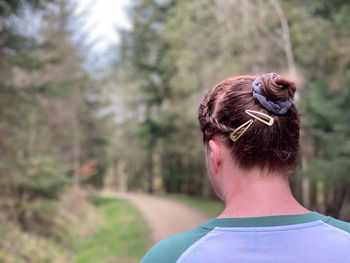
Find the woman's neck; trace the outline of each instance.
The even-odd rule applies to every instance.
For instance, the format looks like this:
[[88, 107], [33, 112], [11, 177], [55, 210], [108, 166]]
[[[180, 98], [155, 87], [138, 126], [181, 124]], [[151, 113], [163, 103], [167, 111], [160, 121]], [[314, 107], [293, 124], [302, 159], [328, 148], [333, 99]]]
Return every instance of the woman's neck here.
[[290, 190], [288, 179], [287, 175], [263, 175], [253, 174], [245, 175], [236, 177], [229, 175], [227, 176], [227, 180], [222, 182], [222, 197], [225, 204], [225, 209], [217, 218], [247, 217], [254, 217], [278, 215], [299, 214], [308, 213], [309, 211], [296, 201]]

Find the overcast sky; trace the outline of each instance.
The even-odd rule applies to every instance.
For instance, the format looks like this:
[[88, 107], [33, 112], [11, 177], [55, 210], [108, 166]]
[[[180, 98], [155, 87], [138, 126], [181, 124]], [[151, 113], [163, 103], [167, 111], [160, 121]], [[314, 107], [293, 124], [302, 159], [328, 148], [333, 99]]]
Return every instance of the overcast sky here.
[[88, 31], [89, 39], [94, 40], [98, 40], [95, 46], [94, 50], [97, 52], [101, 51], [105, 51], [108, 47], [114, 44], [118, 43], [119, 39], [116, 28], [121, 27], [127, 28], [129, 25], [125, 9], [130, 4], [131, 0], [75, 0], [78, 1], [78, 12], [82, 11], [82, 10], [86, 11], [86, 20]]

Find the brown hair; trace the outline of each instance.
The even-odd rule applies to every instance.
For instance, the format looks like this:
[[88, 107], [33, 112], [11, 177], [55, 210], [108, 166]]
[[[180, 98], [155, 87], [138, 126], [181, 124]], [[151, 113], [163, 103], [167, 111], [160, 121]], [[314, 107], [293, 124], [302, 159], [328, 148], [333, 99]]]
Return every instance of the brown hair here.
[[[240, 76], [230, 78], [221, 82], [210, 91], [206, 92], [200, 104], [198, 112], [198, 118], [203, 136], [204, 145], [215, 136], [227, 145], [231, 151], [233, 158], [241, 168], [246, 169], [254, 167], [266, 168], [270, 171], [293, 169], [296, 165], [299, 146], [300, 120], [298, 112], [294, 104], [285, 115], [276, 115], [268, 111], [260, 105], [260, 103], [254, 99], [252, 85], [257, 76]], [[293, 81], [280, 77], [274, 79], [261, 76], [263, 85], [261, 89], [267, 98], [271, 100], [285, 99], [289, 98], [293, 99], [296, 87]], [[259, 121], [254, 121], [247, 131], [234, 143], [229, 136], [231, 131], [253, 118], [244, 112], [248, 109], [262, 112], [274, 118], [274, 122], [272, 126], [268, 126]]]

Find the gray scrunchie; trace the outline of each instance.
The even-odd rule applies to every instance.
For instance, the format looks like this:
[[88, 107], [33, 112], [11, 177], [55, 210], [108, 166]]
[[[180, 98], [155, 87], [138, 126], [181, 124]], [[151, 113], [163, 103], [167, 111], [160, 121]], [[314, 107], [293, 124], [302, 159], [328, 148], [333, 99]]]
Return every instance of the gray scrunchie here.
[[[261, 105], [263, 107], [269, 111], [276, 114], [277, 115], [285, 115], [293, 104], [293, 101], [289, 98], [285, 100], [277, 100], [273, 101], [267, 98], [263, 92], [262, 92], [261, 88], [263, 84], [262, 79], [263, 78], [259, 77], [253, 82], [252, 86], [253, 90], [253, 96]], [[264, 77], [271, 78], [276, 78], [281, 76], [275, 73], [266, 73], [268, 74], [263, 74]]]

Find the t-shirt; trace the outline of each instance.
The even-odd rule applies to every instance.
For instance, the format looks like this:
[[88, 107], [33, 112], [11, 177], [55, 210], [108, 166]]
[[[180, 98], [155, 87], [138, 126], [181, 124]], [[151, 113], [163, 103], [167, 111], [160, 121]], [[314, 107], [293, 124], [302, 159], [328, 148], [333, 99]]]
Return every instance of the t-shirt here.
[[189, 231], [174, 235], [158, 243], [146, 254], [141, 263], [261, 263], [269, 263], [273, 262], [284, 263], [300, 262], [315, 263], [350, 263], [350, 224], [316, 212], [311, 212], [304, 214], [256, 217], [244, 218], [212, 218], [207, 222]]

